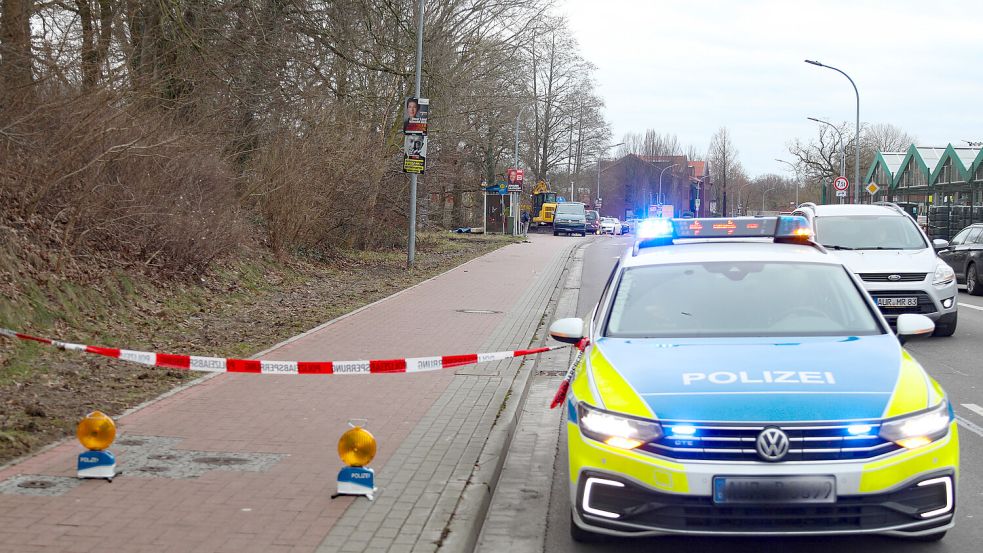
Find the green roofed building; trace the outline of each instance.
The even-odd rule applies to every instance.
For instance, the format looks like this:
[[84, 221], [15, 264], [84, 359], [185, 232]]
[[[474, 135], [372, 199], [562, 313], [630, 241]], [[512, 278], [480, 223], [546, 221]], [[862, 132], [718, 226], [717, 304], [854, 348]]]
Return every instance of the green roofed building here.
[[902, 206], [919, 220], [933, 238], [949, 239], [965, 226], [977, 222], [983, 222], [983, 148], [977, 146], [957, 147], [950, 144], [945, 147], [931, 147], [911, 145], [905, 152], [878, 152], [866, 174], [864, 186], [874, 182], [880, 189], [874, 194], [864, 193], [865, 202], [892, 201]]

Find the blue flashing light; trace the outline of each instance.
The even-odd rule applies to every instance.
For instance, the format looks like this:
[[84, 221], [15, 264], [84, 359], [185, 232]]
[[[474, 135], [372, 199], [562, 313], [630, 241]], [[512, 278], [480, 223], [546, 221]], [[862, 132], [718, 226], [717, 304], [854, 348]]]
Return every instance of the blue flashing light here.
[[679, 425], [671, 427], [671, 431], [673, 436], [694, 436], [696, 433], [696, 427], [689, 425]]
[[847, 430], [849, 434], [855, 436], [868, 434], [872, 431], [872, 426], [867, 424], [853, 424], [848, 427]]
[[787, 238], [807, 240], [813, 238], [813, 231], [807, 219], [801, 216], [779, 216], [775, 235], [776, 238]]
[[639, 222], [637, 233], [638, 240], [645, 240], [663, 238], [671, 238], [673, 234], [673, 226], [671, 220], [667, 219], [653, 218], [649, 218]]

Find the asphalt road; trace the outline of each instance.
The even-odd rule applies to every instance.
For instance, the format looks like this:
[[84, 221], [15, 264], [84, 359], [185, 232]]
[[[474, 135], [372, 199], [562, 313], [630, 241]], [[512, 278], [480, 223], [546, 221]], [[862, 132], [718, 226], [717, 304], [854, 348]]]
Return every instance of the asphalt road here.
[[[627, 553], [657, 551], [661, 552], [766, 553], [771, 551], [789, 553], [828, 553], [832, 547], [839, 553], [903, 553], [919, 551], [962, 553], [983, 550], [983, 442], [983, 297], [975, 297], [960, 291], [959, 325], [952, 338], [933, 338], [910, 344], [909, 350], [948, 392], [960, 422], [961, 464], [956, 525], [941, 542], [927, 544], [882, 537], [782, 538], [698, 538], [664, 537], [644, 539], [615, 539], [599, 544], [578, 544], [569, 537], [569, 495], [565, 432], [561, 434], [552, 487], [545, 552], [587, 551]], [[631, 236], [599, 238], [585, 250], [581, 293], [577, 311], [583, 317], [589, 316], [618, 256], [631, 245]]]

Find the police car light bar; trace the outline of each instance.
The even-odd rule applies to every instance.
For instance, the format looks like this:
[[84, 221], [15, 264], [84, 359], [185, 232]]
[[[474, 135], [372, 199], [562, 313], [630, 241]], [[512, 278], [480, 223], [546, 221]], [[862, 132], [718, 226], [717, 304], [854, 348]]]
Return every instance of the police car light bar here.
[[810, 243], [814, 233], [807, 220], [800, 216], [780, 216], [774, 217], [699, 218], [695, 219], [646, 219], [639, 224], [637, 234], [638, 238], [633, 249], [633, 254], [637, 255], [638, 249], [672, 244], [674, 240], [687, 239], [754, 238], [773, 238], [776, 243]]

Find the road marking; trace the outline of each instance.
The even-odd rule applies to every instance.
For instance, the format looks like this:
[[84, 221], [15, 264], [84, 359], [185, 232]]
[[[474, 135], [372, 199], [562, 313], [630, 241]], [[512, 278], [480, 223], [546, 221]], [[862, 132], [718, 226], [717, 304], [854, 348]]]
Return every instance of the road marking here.
[[964, 307], [981, 311], [983, 311], [983, 307], [965, 303], [958, 303], [958, 306]]
[[983, 416], [983, 408], [978, 405], [970, 403], [971, 404], [962, 404], [962, 406], [979, 415]]
[[976, 434], [983, 439], [983, 428], [968, 420], [956, 414], [956, 418], [960, 426]]

